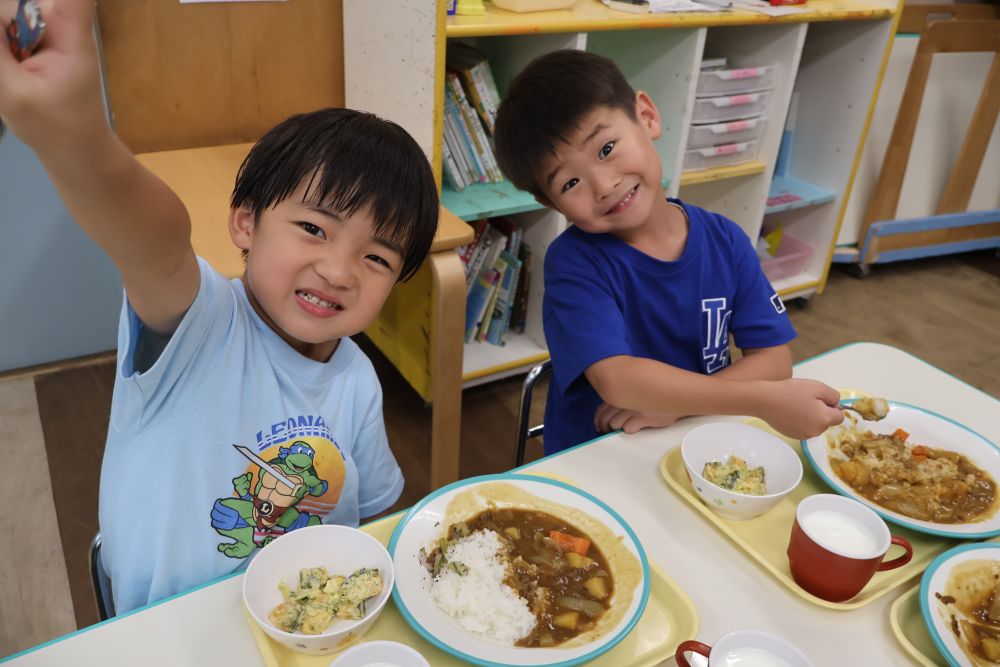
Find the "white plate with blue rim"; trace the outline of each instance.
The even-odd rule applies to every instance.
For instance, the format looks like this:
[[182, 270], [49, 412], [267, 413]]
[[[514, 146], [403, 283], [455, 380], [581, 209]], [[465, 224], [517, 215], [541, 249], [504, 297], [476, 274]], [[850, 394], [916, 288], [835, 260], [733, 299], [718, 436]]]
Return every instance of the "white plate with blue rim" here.
[[[975, 667], [977, 663], [969, 656], [975, 656], [984, 664], [997, 664], [985, 658], [976, 646], [980, 643], [974, 636], [970, 643], [970, 635], [978, 635], [965, 622], [971, 620], [982, 625], [975, 617], [977, 611], [981, 614], [990, 607], [1000, 569], [1000, 543], [978, 543], [958, 546], [943, 553], [933, 560], [922, 576], [919, 593], [921, 612], [930, 636], [941, 654], [951, 667]], [[1000, 639], [1000, 624], [991, 624], [985, 626], [994, 629], [989, 634]]]
[[[944, 416], [919, 407], [888, 400], [890, 408], [888, 415], [882, 421], [867, 421], [859, 419], [858, 426], [878, 434], [891, 434], [901, 428], [909, 434], [907, 442], [959, 453], [988, 474], [996, 484], [1000, 484], [1000, 447], [961, 423]], [[867, 505], [887, 521], [923, 533], [961, 539], [981, 539], [1000, 535], [1000, 498], [980, 518], [964, 523], [943, 523], [920, 520], [889, 509], [864, 497], [835, 473], [829, 459], [830, 445], [825, 434], [801, 441], [802, 451], [807, 460], [825, 482], [840, 494], [853, 498]], [[850, 404], [857, 399], [844, 399], [841, 403]], [[1000, 496], [1000, 485], [996, 493]]]
[[[557, 480], [523, 474], [506, 474], [477, 477], [459, 481], [435, 491], [411, 508], [396, 527], [388, 546], [397, 573], [393, 597], [399, 611], [416, 632], [442, 650], [470, 663], [491, 667], [503, 665], [567, 667], [589, 661], [611, 649], [631, 631], [643, 613], [650, 594], [650, 572], [645, 552], [633, 530], [612, 508], [591, 494]], [[607, 560], [613, 583], [609, 609], [597, 620], [599, 629], [553, 647], [521, 647], [464, 629], [457, 620], [438, 606], [431, 594], [432, 575], [421, 561], [420, 549], [431, 552], [437, 541], [445, 535], [448, 525], [491, 507], [540, 510], [565, 521], [590, 537]]]

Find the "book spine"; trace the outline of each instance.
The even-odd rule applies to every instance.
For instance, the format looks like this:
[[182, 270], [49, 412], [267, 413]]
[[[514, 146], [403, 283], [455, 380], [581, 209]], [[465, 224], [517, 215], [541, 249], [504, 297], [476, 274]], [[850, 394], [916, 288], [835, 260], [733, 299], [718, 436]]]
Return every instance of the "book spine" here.
[[524, 332], [528, 297], [530, 287], [531, 271], [531, 252], [530, 248], [527, 244], [522, 243], [519, 249], [518, 257], [521, 263], [522, 269], [521, 275], [515, 297], [514, 304], [514, 311], [512, 314], [512, 325], [515, 331], [522, 333]]
[[479, 159], [472, 139], [467, 129], [454, 97], [449, 87], [447, 93], [447, 103], [449, 111], [454, 117], [458, 131], [466, 148], [466, 153], [475, 167], [476, 175], [476, 181], [485, 182], [488, 178], [487, 173], [482, 163]]
[[509, 324], [518, 282], [518, 277], [521, 271], [521, 262], [512, 254], [506, 251], [501, 254], [508, 267], [503, 277], [501, 291], [495, 312], [495, 319], [491, 324], [487, 337], [487, 341], [495, 345], [503, 345], [506, 332]]
[[492, 238], [488, 233], [484, 233], [476, 244], [476, 247], [470, 260], [467, 273], [467, 287], [471, 290], [484, 262], [485, 256], [489, 253], [489, 249], [492, 243]]
[[494, 261], [491, 273], [496, 275], [496, 280], [488, 302], [478, 326], [475, 336], [476, 342], [482, 342], [486, 340], [486, 335], [493, 318], [493, 314], [501, 288], [501, 281], [506, 269], [506, 264], [499, 254]]
[[450, 187], [457, 191], [461, 191], [465, 188], [465, 183], [459, 171], [447, 141], [442, 141], [443, 170], [445, 179]]
[[471, 342], [477, 331], [477, 325], [480, 321], [491, 297], [495, 292], [496, 285], [499, 275], [495, 272], [485, 272], [482, 276], [477, 277], [472, 290], [468, 296], [466, 318], [465, 343]]
[[478, 82], [471, 69], [463, 67], [459, 70], [465, 89], [467, 90], [470, 101], [478, 113], [481, 120], [488, 133], [492, 136], [494, 132], [494, 116], [491, 115], [486, 101], [489, 95], [488, 91], [481, 89]]
[[462, 175], [463, 187], [472, 183], [476, 182], [473, 169], [468, 158], [463, 144], [458, 134], [458, 130], [455, 126], [456, 121], [446, 106], [446, 111], [444, 121], [444, 131], [446, 140], [450, 143], [453, 157], [459, 170]]
[[477, 88], [485, 93], [486, 99], [484, 103], [489, 119], [488, 126], [492, 135], [494, 132], [496, 116], [501, 100], [491, 69], [487, 60], [484, 59], [475, 65], [472, 69], [473, 78], [475, 79]]
[[490, 144], [482, 125], [467, 98], [459, 77], [455, 72], [447, 72], [448, 83], [455, 98], [457, 106], [470, 133], [476, 152], [485, 171], [489, 182], [499, 182], [503, 180]]

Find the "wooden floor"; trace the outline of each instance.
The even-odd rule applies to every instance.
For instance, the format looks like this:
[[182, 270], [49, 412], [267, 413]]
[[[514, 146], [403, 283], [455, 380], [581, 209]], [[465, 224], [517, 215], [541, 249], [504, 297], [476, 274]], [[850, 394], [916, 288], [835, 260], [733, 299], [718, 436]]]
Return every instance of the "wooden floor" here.
[[[0, 449], [11, 463], [0, 471], [0, 532], [9, 539], [0, 571], [0, 657], [96, 622], [86, 551], [96, 528], [97, 487], [113, 381], [113, 360], [50, 373], [0, 380]], [[791, 346], [798, 361], [856, 341], [882, 342], [905, 350], [990, 394], [1000, 397], [1000, 263], [991, 252], [874, 267], [870, 277], [859, 281], [834, 268], [824, 295], [817, 295], [805, 309], [790, 304], [789, 313], [800, 335]], [[514, 420], [521, 378], [514, 378], [465, 391], [463, 404], [461, 476], [465, 477], [508, 470], [514, 462]], [[407, 479], [397, 510], [411, 505], [428, 493], [430, 413], [393, 367], [365, 341], [359, 341], [372, 357], [382, 382], [389, 439]], [[539, 422], [546, 388], [539, 385], [534, 420]], [[529, 444], [529, 461], [541, 454], [538, 442]]]

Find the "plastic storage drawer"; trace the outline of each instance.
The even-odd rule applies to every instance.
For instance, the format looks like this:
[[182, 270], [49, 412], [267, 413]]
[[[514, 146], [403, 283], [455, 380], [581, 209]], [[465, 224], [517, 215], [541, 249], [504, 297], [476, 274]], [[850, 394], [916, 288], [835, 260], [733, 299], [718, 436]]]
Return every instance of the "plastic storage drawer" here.
[[808, 244], [785, 233], [782, 237], [774, 257], [761, 260], [762, 271], [771, 282], [792, 276], [800, 272], [813, 252], [813, 248]]
[[706, 169], [748, 162], [754, 159], [756, 155], [757, 141], [749, 141], [704, 148], [689, 149], [685, 153], [683, 171], [690, 171]]
[[740, 95], [697, 98], [695, 99], [692, 123], [697, 124], [712, 123], [752, 117], [761, 115], [765, 112], [771, 91], [759, 91], [761, 92], [738, 94]]
[[752, 118], [705, 125], [691, 125], [688, 141], [688, 148], [700, 148], [722, 144], [744, 142], [758, 139], [762, 131], [765, 121], [763, 117]]
[[735, 69], [716, 69], [704, 70], [699, 73], [696, 89], [696, 96], [729, 95], [742, 92], [758, 91], [772, 88], [773, 82], [773, 66], [761, 66]]

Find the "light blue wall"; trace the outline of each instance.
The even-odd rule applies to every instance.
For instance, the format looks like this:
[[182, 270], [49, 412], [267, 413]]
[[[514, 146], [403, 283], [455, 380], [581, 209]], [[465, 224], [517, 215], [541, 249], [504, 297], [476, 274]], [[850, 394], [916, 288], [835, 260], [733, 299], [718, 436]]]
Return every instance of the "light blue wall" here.
[[8, 131], [0, 142], [0, 371], [56, 361], [115, 349], [117, 321], [122, 299], [122, 287], [117, 271], [109, 259], [73, 222], [44, 170], [30, 150]]

